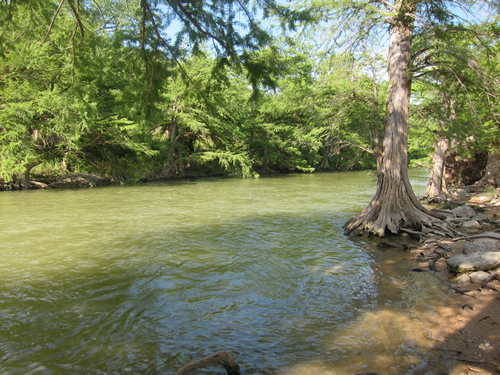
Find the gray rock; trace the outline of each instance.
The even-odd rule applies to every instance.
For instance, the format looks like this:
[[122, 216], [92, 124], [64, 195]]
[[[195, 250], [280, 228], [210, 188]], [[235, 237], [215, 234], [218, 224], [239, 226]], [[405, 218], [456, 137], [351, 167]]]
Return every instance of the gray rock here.
[[472, 228], [472, 229], [476, 228], [480, 228], [481, 226], [479, 222], [475, 220], [469, 220], [462, 223], [462, 227], [467, 228]]
[[483, 271], [478, 271], [471, 274], [470, 275], [470, 279], [472, 283], [479, 283], [483, 282], [486, 278], [490, 276], [491, 275], [487, 272]]
[[471, 281], [470, 275], [468, 274], [462, 274], [454, 280], [453, 279], [453, 284], [458, 285], [465, 285], [470, 283]]
[[500, 266], [500, 252], [477, 252], [477, 253], [458, 255], [454, 257], [447, 259], [447, 264], [450, 271], [458, 273], [472, 271], [488, 270], [496, 268]]
[[463, 250], [465, 254], [469, 254], [479, 252], [500, 252], [500, 241], [492, 238], [478, 238], [470, 241], [467, 241], [465, 245]]
[[450, 211], [457, 217], [466, 218], [473, 218], [477, 215], [476, 214], [472, 207], [465, 205], [467, 206], [464, 206], [458, 207]]
[[475, 218], [476, 220], [481, 221], [488, 221], [490, 220], [488, 216], [482, 213], [477, 213], [476, 217]]

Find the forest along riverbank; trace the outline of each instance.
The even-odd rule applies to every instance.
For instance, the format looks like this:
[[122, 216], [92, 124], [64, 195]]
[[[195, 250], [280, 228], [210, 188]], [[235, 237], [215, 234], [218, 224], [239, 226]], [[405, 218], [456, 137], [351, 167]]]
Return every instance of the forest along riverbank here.
[[420, 265], [412, 271], [437, 272], [447, 279], [449, 289], [452, 294], [450, 305], [444, 308], [436, 305], [438, 314], [446, 331], [445, 336], [436, 338], [446, 344], [445, 346], [455, 358], [455, 363], [449, 375], [472, 374], [500, 374], [500, 222], [500, 202], [498, 196], [500, 189], [496, 189], [495, 196], [480, 194], [462, 195], [461, 201], [466, 204], [453, 210], [439, 210], [460, 225], [459, 229], [464, 236], [449, 240], [435, 238], [427, 240], [423, 245], [411, 250]]

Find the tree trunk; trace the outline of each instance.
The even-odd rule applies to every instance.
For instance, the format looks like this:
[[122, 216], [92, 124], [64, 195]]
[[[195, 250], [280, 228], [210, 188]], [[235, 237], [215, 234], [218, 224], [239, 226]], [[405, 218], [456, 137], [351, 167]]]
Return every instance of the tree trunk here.
[[[447, 199], [447, 195], [451, 197], [446, 187], [446, 177], [444, 172], [445, 170], [446, 158], [450, 143], [448, 138], [444, 136], [439, 136], [439, 138], [436, 142], [435, 147], [435, 151], [433, 155], [433, 169], [431, 173], [428, 186], [424, 197], [431, 198], [438, 198], [446, 200]], [[456, 120], [456, 109], [455, 111], [456, 100], [452, 100], [448, 94], [444, 93], [442, 99], [443, 106], [442, 107], [443, 115], [439, 121], [440, 127], [442, 132], [445, 132], [448, 127], [446, 118], [449, 118], [449, 122], [452, 123]]]
[[449, 141], [446, 137], [441, 137], [436, 143], [435, 147], [435, 151], [433, 155], [433, 163], [434, 165], [431, 174], [428, 187], [425, 196], [430, 198], [439, 197], [445, 197], [443, 189], [443, 185], [446, 186], [446, 183], [443, 184], [445, 178], [444, 173], [446, 154], [448, 150], [449, 146]]
[[496, 187], [500, 187], [500, 173], [499, 166], [500, 156], [498, 152], [492, 149], [488, 154], [486, 169], [484, 176], [475, 184], [480, 185], [492, 185]]
[[[261, 167], [260, 174], [271, 174], [278, 173], [272, 169], [268, 166], [269, 156], [268, 158], [269, 152], [267, 147], [265, 147], [264, 150], [263, 163]], [[269, 134], [266, 134], [266, 140], [270, 139], [269, 138]]]
[[[443, 231], [449, 234], [440, 219], [445, 217], [426, 210], [419, 202], [414, 193], [410, 184], [408, 175], [407, 144], [409, 121], [409, 106], [411, 87], [411, 80], [409, 73], [410, 50], [412, 41], [413, 22], [406, 23], [399, 20], [391, 27], [388, 65], [389, 83], [381, 160], [378, 172], [378, 184], [376, 193], [371, 202], [362, 212], [349, 220], [344, 227], [345, 234], [371, 234], [383, 237], [389, 232], [397, 235], [400, 231], [415, 232], [425, 234], [435, 226], [442, 226]], [[413, 13], [414, 4], [401, 9], [405, 13]]]
[[173, 166], [173, 158], [175, 149], [176, 135], [176, 124], [175, 119], [174, 119], [171, 124], [171, 128], [169, 134], [169, 148], [165, 162], [164, 162], [161, 174], [161, 177], [169, 177], [169, 175]]
[[327, 171], [328, 170], [332, 170], [332, 169], [329, 164], [329, 160], [331, 151], [331, 146], [326, 146], [324, 149], [322, 157], [322, 161], [320, 165], [319, 164], [319, 169]]
[[177, 168], [178, 174], [182, 177], [186, 176], [185, 175], [184, 166], [183, 154], [184, 144], [184, 139], [182, 139], [181, 142], [178, 142], [177, 149]]
[[373, 149], [375, 152], [375, 156], [376, 160], [377, 170], [380, 170], [381, 162], [380, 136], [380, 132], [379, 117], [380, 119], [378, 104], [378, 89], [376, 79], [376, 75], [375, 66], [371, 64], [372, 73], [373, 95], [373, 101], [375, 121], [375, 125], [373, 143]]

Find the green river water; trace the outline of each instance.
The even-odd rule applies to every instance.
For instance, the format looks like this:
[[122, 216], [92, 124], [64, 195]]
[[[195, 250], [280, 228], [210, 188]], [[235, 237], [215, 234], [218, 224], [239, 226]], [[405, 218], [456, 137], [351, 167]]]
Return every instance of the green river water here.
[[[375, 191], [376, 177], [365, 172], [287, 175], [254, 179], [207, 179], [92, 189], [0, 192], [0, 374], [171, 374], [189, 362], [225, 349], [235, 356], [245, 374], [351, 374], [357, 371], [374, 371], [383, 374], [442, 374], [450, 363], [442, 344], [432, 336], [439, 328], [433, 320], [435, 302], [443, 303], [447, 293], [442, 282], [429, 272], [410, 272], [415, 265], [403, 251], [377, 247], [363, 239], [344, 237], [341, 225], [365, 207]], [[416, 193], [423, 193], [427, 179], [426, 171], [412, 171], [411, 178]], [[199, 373], [224, 373], [223, 369], [211, 368]]]

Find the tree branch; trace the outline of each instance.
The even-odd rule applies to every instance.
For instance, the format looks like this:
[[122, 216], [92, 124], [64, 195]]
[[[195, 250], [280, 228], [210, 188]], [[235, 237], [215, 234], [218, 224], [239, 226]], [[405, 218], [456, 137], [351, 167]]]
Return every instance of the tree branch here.
[[48, 37], [50, 33], [56, 18], [64, 2], [64, 0], [61, 0], [52, 19], [46, 34], [42, 41], [38, 43], [40, 44], [38, 45], [42, 45]]

